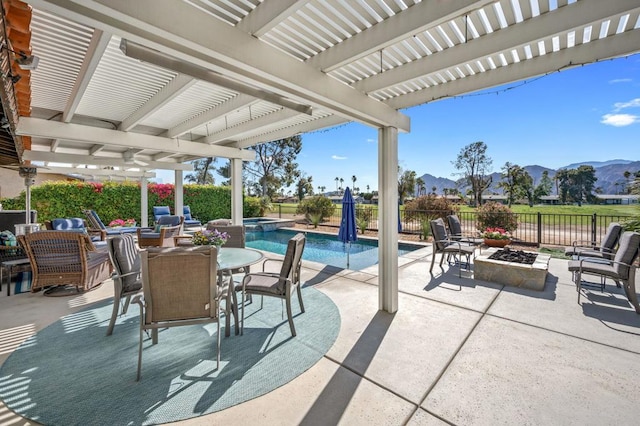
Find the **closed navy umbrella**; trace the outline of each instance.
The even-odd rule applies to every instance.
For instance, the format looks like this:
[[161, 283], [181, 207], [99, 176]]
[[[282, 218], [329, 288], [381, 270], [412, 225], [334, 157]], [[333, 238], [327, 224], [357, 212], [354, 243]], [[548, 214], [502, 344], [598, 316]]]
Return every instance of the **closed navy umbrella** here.
[[357, 232], [355, 216], [355, 204], [349, 188], [346, 187], [342, 202], [342, 217], [338, 235], [338, 238], [343, 242], [349, 244], [347, 254], [347, 269], [349, 266], [349, 255], [351, 242], [356, 241], [357, 239]]

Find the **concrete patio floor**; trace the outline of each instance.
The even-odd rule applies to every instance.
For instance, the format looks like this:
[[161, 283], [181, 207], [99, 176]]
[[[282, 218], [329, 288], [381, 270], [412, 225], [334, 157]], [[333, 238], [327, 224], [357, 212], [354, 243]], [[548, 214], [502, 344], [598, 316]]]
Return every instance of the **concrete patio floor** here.
[[[402, 425], [494, 425], [498, 424], [637, 425], [640, 390], [640, 319], [619, 289], [609, 283], [604, 293], [589, 290], [579, 303], [565, 260], [552, 259], [543, 293], [498, 285], [457, 276], [457, 268], [434, 269], [434, 275], [429, 274], [431, 248], [427, 247], [399, 259], [399, 311], [393, 315], [378, 311], [377, 266], [360, 271], [345, 271], [310, 262], [304, 262], [303, 281], [328, 295], [341, 310], [341, 331], [333, 347], [317, 364], [293, 381], [261, 397], [216, 413], [180, 422], [185, 425], [233, 424]], [[96, 290], [80, 296], [50, 298], [38, 293], [6, 297], [5, 286], [0, 297], [0, 363], [27, 337], [60, 318], [112, 295], [111, 281]], [[22, 419], [0, 404], [0, 425], [34, 424]]]

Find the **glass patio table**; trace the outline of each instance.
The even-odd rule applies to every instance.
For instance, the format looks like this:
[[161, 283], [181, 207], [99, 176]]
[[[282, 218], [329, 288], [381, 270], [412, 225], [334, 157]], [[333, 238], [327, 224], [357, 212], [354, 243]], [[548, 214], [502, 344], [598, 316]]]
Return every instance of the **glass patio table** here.
[[[223, 247], [219, 250], [217, 259], [218, 265], [218, 272], [221, 283], [225, 278], [229, 280], [229, 293], [227, 299], [227, 303], [232, 308], [236, 321], [236, 326], [235, 335], [239, 334], [238, 323], [237, 297], [232, 272], [242, 268], [246, 268], [261, 261], [265, 257], [260, 251], [247, 248]], [[225, 337], [230, 336], [230, 315], [227, 314], [225, 320]]]

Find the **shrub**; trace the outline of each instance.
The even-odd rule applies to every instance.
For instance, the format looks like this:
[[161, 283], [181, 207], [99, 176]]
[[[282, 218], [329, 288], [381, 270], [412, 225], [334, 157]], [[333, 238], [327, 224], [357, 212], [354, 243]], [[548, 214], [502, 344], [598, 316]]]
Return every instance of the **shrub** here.
[[516, 230], [518, 226], [518, 221], [517, 216], [508, 206], [494, 202], [488, 202], [477, 208], [477, 229], [483, 233], [488, 228], [501, 228], [508, 232], [512, 232]]
[[304, 214], [307, 219], [313, 223], [315, 227], [326, 218], [332, 216], [335, 211], [335, 205], [328, 197], [321, 195], [306, 198], [298, 204], [296, 211], [297, 214]]
[[426, 220], [428, 225], [428, 221], [440, 217], [446, 221], [446, 216], [458, 212], [459, 208], [458, 206], [452, 203], [448, 199], [432, 194], [416, 197], [415, 199], [405, 203], [405, 221], [411, 221], [415, 220], [421, 223]]
[[373, 207], [369, 205], [358, 205], [355, 211], [356, 221], [356, 225], [359, 229], [363, 235], [370, 223], [373, 218]]

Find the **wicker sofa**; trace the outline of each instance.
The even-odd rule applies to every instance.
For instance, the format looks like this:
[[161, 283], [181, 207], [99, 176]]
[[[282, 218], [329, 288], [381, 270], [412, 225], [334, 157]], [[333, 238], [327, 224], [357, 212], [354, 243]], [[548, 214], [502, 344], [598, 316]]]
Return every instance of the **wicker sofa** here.
[[78, 292], [89, 290], [110, 278], [113, 269], [107, 251], [97, 251], [88, 235], [81, 233], [62, 231], [41, 231], [17, 237], [29, 259], [33, 273], [31, 292], [47, 287], [54, 286], [75, 286]]

